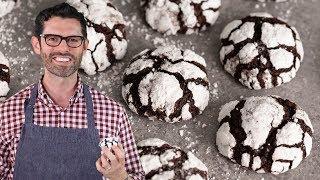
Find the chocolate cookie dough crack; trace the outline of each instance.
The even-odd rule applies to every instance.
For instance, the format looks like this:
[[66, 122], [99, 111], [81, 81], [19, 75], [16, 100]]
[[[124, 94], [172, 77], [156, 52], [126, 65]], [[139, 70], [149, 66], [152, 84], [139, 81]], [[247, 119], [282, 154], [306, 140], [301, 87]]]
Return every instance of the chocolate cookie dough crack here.
[[96, 71], [95, 69], [96, 72], [98, 69], [98, 65], [95, 59], [94, 54], [97, 48], [103, 41], [104, 40], [100, 40], [95, 46], [96, 47], [92, 50], [88, 49], [86, 50], [90, 51], [92, 60], [94, 60], [92, 62], [94, 63]]
[[[185, 81], [182, 75], [178, 73], [174, 73], [164, 70], [159, 70], [159, 72], [167, 73], [168, 74], [173, 76], [178, 80], [180, 84], [180, 88], [183, 90], [183, 94], [181, 98], [176, 101], [174, 109], [174, 113], [170, 114], [169, 117], [171, 119], [179, 117], [185, 104], [189, 104], [189, 110], [192, 115], [193, 116], [194, 116], [200, 113], [200, 112], [199, 108], [195, 106], [195, 101], [194, 103], [193, 95], [191, 91], [188, 87], [188, 84], [186, 80]], [[195, 80], [191, 79], [189, 79], [189, 82], [196, 82]]]

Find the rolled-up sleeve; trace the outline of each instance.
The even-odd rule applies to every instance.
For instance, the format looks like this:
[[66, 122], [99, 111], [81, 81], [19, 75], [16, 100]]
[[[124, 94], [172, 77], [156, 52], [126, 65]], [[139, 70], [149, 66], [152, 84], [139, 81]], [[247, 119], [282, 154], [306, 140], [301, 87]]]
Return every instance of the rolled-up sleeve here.
[[127, 117], [125, 110], [122, 111], [122, 112], [120, 124], [120, 128], [119, 135], [121, 143], [123, 146], [125, 153], [125, 165], [127, 172], [132, 179], [137, 180], [144, 180], [145, 178], [145, 174], [142, 167], [135, 140], [133, 134], [132, 130], [131, 125]]
[[12, 169], [10, 164], [8, 160], [9, 160], [9, 152], [8, 145], [5, 141], [2, 133], [0, 129], [0, 133], [1, 135], [0, 138], [0, 178], [1, 180], [5, 180], [9, 179], [10, 171]]

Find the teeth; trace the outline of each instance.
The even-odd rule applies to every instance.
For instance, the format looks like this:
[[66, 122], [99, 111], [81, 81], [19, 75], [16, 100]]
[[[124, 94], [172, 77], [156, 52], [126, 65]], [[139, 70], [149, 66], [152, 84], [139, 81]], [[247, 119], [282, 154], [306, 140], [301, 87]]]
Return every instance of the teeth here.
[[62, 62], [66, 62], [70, 61], [70, 58], [66, 57], [55, 57], [54, 59], [57, 61]]

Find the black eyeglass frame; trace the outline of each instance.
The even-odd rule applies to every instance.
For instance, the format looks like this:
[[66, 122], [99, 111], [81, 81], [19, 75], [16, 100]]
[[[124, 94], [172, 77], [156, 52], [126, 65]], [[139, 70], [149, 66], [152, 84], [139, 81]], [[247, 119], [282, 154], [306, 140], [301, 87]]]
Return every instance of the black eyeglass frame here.
[[[45, 41], [46, 44], [51, 47], [56, 47], [60, 45], [63, 39], [64, 40], [65, 40], [67, 45], [72, 48], [75, 48], [80, 47], [83, 43], [85, 39], [83, 36], [68, 36], [64, 37], [59, 35], [53, 34], [40, 34], [40, 37], [43, 37]], [[47, 43], [47, 37], [49, 36], [53, 36], [58, 37], [60, 38], [60, 42], [56, 45], [52, 45], [51, 43], [51, 45]], [[81, 38], [81, 41], [79, 45], [77, 46], [70, 46], [68, 42], [71, 42], [69, 41], [72, 37], [73, 38], [77, 37], [75, 38]]]

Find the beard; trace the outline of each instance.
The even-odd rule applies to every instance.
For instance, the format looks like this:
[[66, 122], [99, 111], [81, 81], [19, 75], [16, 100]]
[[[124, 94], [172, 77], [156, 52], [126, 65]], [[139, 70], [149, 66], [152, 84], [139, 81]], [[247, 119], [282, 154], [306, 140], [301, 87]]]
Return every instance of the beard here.
[[[41, 51], [41, 53], [40, 55], [44, 62], [44, 65], [47, 70], [51, 73], [59, 77], [68, 77], [77, 72], [80, 67], [80, 64], [82, 59], [82, 55], [81, 55], [78, 57], [75, 56], [69, 53], [53, 52], [49, 54], [47, 54]], [[65, 65], [59, 65], [54, 62], [53, 61], [54, 56], [64, 56], [70, 58], [71, 62], [71, 64]]]

